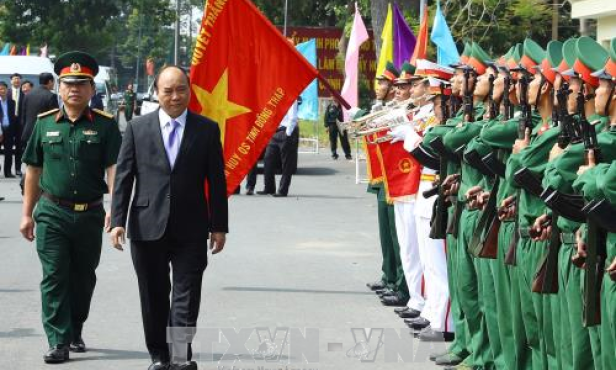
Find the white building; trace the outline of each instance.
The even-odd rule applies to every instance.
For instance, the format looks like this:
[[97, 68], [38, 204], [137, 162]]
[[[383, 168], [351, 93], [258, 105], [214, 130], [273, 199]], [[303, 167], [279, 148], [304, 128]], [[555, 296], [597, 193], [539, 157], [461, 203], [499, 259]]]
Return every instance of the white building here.
[[616, 0], [569, 0], [572, 6], [572, 18], [577, 19], [597, 19], [597, 41], [605, 47], [607, 48], [611, 39], [616, 37]]

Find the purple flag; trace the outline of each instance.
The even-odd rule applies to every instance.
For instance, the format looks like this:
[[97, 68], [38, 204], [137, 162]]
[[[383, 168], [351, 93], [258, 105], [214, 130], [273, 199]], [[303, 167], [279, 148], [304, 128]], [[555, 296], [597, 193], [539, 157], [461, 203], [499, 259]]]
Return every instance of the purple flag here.
[[394, 48], [393, 52], [394, 56], [394, 64], [396, 68], [400, 68], [405, 61], [409, 61], [412, 57], [416, 42], [416, 39], [412, 31], [407, 24], [402, 13], [399, 8], [397, 3], [394, 3], [394, 22], [393, 26], [394, 30]]

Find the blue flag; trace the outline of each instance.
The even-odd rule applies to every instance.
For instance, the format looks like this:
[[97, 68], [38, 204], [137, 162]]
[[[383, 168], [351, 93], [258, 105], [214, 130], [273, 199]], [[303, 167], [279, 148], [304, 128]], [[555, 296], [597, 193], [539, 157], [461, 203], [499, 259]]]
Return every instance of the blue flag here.
[[459, 62], [460, 57], [451, 33], [445, 18], [442, 13], [440, 8], [440, 4], [437, 0], [437, 7], [434, 21], [432, 31], [430, 38], [433, 43], [437, 46], [437, 63], [444, 66]]
[[[303, 120], [318, 121], [318, 82], [315, 78], [301, 94], [302, 103], [298, 109], [298, 117]], [[296, 48], [312, 65], [316, 67], [317, 61], [316, 39], [312, 39], [308, 41], [297, 45]]]
[[10, 53], [10, 43], [5, 43], [4, 47], [0, 53], [0, 55], [9, 55]]

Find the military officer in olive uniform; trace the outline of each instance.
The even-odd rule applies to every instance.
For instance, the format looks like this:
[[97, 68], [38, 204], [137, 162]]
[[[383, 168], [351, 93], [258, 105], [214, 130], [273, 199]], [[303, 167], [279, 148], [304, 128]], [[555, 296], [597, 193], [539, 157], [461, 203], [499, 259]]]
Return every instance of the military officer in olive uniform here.
[[127, 122], [131, 120], [135, 111], [136, 94], [133, 90], [133, 83], [127, 85], [127, 89], [124, 93], [124, 96], [123, 96], [125, 108], [124, 109], [124, 114]]
[[63, 107], [40, 114], [22, 160], [27, 166], [23, 212], [20, 231], [27, 240], [32, 241], [36, 238], [36, 247], [42, 266], [43, 278], [41, 284], [42, 306], [42, 318], [50, 349], [43, 357], [46, 363], [60, 363], [69, 359], [69, 351], [84, 352], [86, 348], [82, 338], [83, 325], [87, 318], [96, 281], [95, 271], [100, 259], [103, 228], [109, 224], [103, 205], [103, 194], [111, 192], [115, 174], [115, 165], [121, 142], [121, 137], [117, 124], [109, 114], [89, 108], [88, 104], [95, 91], [93, 79], [99, 69], [96, 61], [88, 54], [81, 52], [70, 52], [59, 57], [54, 67], [60, 81], [59, 94], [64, 102]]

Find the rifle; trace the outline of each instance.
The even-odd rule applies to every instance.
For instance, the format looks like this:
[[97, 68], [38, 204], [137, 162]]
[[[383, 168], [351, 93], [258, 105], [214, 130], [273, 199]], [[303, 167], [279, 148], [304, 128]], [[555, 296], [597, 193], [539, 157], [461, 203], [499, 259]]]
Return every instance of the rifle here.
[[463, 98], [464, 110], [464, 122], [473, 122], [474, 120], [473, 94], [473, 93], [470, 89], [469, 83], [470, 77], [472, 71], [470, 68], [466, 68], [464, 72], [464, 80], [465, 78], [464, 86], [464, 94]]
[[503, 100], [504, 110], [503, 121], [507, 121], [510, 120], [513, 115], [513, 107], [510, 100], [510, 93], [509, 93], [511, 85], [511, 78], [509, 74], [508, 73], [504, 80], [504, 91]]
[[558, 214], [553, 211], [551, 224], [552, 230], [548, 246], [548, 252], [537, 268], [532, 284], [532, 291], [541, 294], [557, 294], [559, 289], [558, 278], [558, 257], [561, 244], [560, 235], [560, 231], [557, 225]]
[[[583, 318], [585, 327], [592, 326], [601, 324], [601, 294], [602, 282], [605, 275], [605, 262], [607, 258], [606, 235], [606, 230], [600, 227], [593, 217], [589, 217], [587, 223], [588, 227], [587, 234], [585, 265], [586, 272], [584, 278], [584, 305]], [[587, 215], [590, 211], [585, 207], [583, 210]]]
[[571, 118], [567, 110], [567, 105], [568, 95], [570, 94], [569, 85], [565, 80], [556, 94], [558, 104], [557, 108], [558, 124], [560, 130], [558, 138], [558, 144], [561, 149], [563, 149], [568, 146], [572, 139]]
[[489, 78], [489, 82], [488, 103], [488, 118], [489, 120], [493, 120], [498, 115], [496, 105], [494, 99], [494, 84], [495, 76], [490, 74]]
[[440, 89], [441, 97], [440, 95], [441, 104], [442, 124], [444, 124], [449, 118], [449, 112], [447, 104], [448, 99], [446, 93], [445, 95], [445, 91], [446, 87], [444, 83], [440, 83]]
[[525, 73], [524, 73], [520, 80], [520, 97], [521, 95], [520, 104], [522, 109], [522, 113], [519, 121], [518, 130], [518, 139], [524, 139], [525, 135], [526, 129], [532, 129], [532, 116], [531, 107], [528, 101], [528, 85], [529, 83], [528, 78]]
[[[532, 116], [531, 107], [528, 101], [528, 85], [529, 81], [526, 72], [522, 71], [522, 76], [520, 79], [520, 103], [522, 111], [518, 126], [518, 139], [524, 139], [528, 128], [532, 130]], [[516, 206], [514, 220], [515, 224], [513, 237], [505, 258], [505, 264], [515, 266], [517, 258], [517, 245], [520, 237], [519, 222], [519, 205], [520, 193], [518, 190], [515, 201], [519, 203]]]

